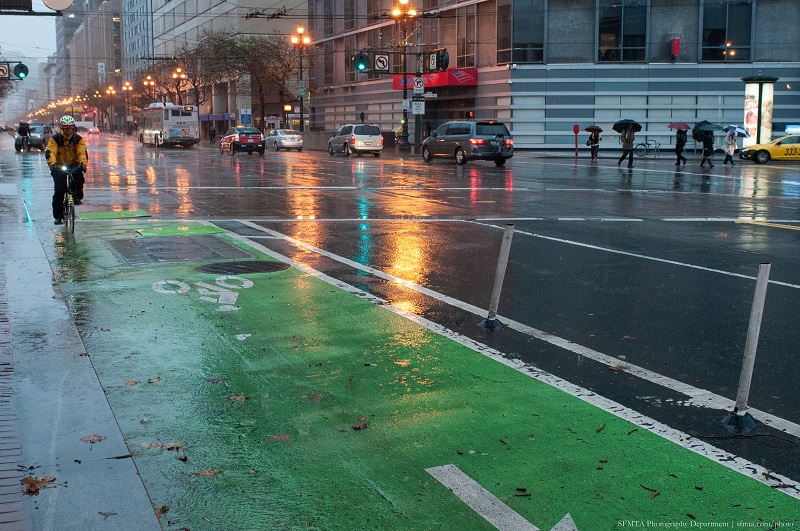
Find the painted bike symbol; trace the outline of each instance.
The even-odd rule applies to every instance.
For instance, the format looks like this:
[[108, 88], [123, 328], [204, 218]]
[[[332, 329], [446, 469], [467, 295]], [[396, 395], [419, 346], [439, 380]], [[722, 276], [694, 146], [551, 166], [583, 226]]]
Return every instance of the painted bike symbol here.
[[[219, 304], [218, 311], [237, 311], [241, 308], [235, 305], [240, 293], [231, 290], [247, 289], [254, 285], [252, 281], [248, 279], [236, 276], [220, 276], [215, 279], [216, 286], [203, 282], [195, 282], [194, 284], [201, 296], [200, 299], [206, 301]], [[152, 289], [158, 293], [173, 295], [187, 293], [192, 289], [190, 285], [184, 282], [175, 280], [164, 280], [153, 283]]]

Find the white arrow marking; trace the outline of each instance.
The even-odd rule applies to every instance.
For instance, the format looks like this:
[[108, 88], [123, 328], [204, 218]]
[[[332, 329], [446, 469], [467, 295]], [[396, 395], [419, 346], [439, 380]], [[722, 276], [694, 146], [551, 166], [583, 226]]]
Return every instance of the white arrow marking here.
[[[454, 465], [450, 464], [442, 466], [429, 468], [425, 470], [449, 489], [466, 504], [500, 531], [540, 531], [539, 528], [529, 522], [467, 475]], [[579, 531], [570, 514], [568, 512], [550, 531]]]
[[449, 464], [443, 466], [427, 468], [426, 471], [448, 488], [465, 503], [500, 531], [540, 531], [537, 527], [530, 523], [454, 465]]
[[550, 531], [579, 531], [576, 526], [570, 514], [568, 512]]

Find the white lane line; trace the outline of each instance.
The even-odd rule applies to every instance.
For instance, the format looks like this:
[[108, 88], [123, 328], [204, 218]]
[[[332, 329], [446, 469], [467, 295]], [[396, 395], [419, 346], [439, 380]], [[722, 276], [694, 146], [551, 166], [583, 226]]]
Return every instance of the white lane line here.
[[454, 465], [450, 464], [441, 466], [424, 469], [442, 484], [449, 489], [468, 506], [499, 530], [504, 531], [539, 531], [539, 528], [530, 523]]
[[[674, 391], [684, 394], [690, 398], [684, 405], [732, 411], [735, 405], [735, 401], [638, 366], [559, 337], [503, 316], [496, 316], [505, 326], [563, 349], [610, 367], [622, 366], [626, 372]], [[305, 243], [301, 241], [248, 221], [240, 220], [241, 224], [284, 239], [293, 244], [388, 281], [393, 282], [480, 317], [486, 317], [487, 310], [448, 296], [395, 276]], [[751, 407], [747, 410], [751, 415], [766, 424], [800, 438], [800, 425], [769, 413]]]
[[[719, 274], [750, 280], [756, 280], [755, 276], [742, 274], [685, 263], [666, 259], [599, 246], [530, 232], [518, 229], [514, 229], [516, 233], [556, 242], [582, 247], [590, 249], [637, 258], [669, 264]], [[791, 288], [800, 289], [800, 285], [773, 280], [769, 280], [770, 284], [778, 285]], [[497, 229], [503, 229], [504, 227], [478, 221], [473, 221], [472, 223]]]
[[[792, 497], [800, 499], [800, 491], [793, 487], [793, 480], [733, 454], [724, 451], [639, 413], [622, 405], [539, 369], [526, 366], [522, 361], [509, 359], [502, 353], [485, 345], [426, 319], [355, 287], [325, 274], [266, 247], [246, 237], [226, 230], [227, 235], [303, 272], [408, 319], [428, 329], [532, 378], [549, 385], [657, 435], [673, 443], [748, 477], [777, 489]], [[241, 223], [278, 235], [279, 233], [240, 220]], [[751, 414], [756, 410], [748, 409]], [[293, 239], [286, 237], [287, 241]]]

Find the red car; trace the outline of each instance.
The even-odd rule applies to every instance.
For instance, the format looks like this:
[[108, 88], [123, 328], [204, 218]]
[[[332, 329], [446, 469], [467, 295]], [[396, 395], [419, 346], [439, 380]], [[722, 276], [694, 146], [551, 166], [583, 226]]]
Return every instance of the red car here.
[[256, 151], [263, 156], [265, 149], [265, 139], [259, 130], [253, 127], [245, 126], [236, 126], [229, 129], [225, 135], [220, 140], [220, 153], [224, 153], [228, 152], [232, 155], [239, 151], [246, 151], [249, 155]]

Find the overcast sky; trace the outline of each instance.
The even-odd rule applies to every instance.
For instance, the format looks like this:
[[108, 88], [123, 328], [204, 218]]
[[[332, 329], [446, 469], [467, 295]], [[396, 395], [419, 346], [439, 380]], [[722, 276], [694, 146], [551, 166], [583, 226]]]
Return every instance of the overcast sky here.
[[[55, 16], [22, 16], [0, 15], [0, 53], [8, 60], [14, 60], [18, 58], [10, 52], [17, 52], [33, 60], [45, 61], [47, 57], [55, 52]], [[33, 0], [33, 11], [38, 12], [52, 12], [39, 0]]]

